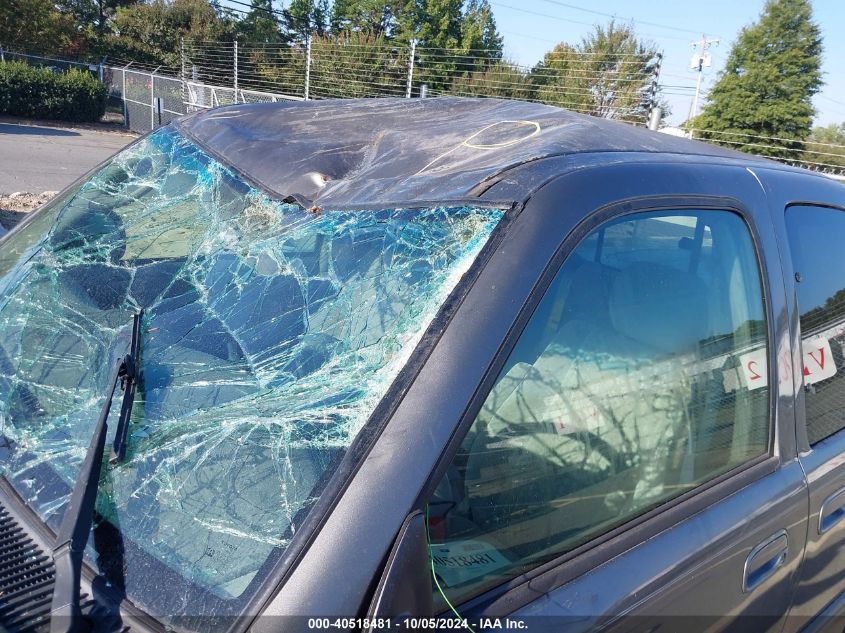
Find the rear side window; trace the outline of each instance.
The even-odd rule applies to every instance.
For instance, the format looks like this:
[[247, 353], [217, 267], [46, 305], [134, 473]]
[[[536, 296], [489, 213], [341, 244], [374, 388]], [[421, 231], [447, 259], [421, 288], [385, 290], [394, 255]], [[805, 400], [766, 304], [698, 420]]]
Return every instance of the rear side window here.
[[808, 439], [813, 444], [845, 428], [842, 407], [845, 403], [845, 376], [843, 354], [845, 342], [845, 258], [841, 255], [845, 237], [845, 212], [825, 207], [794, 206], [787, 209], [786, 222], [793, 267], [796, 273], [796, 286], [799, 309], [803, 352], [806, 419]]
[[463, 601], [558, 556], [767, 451], [769, 434], [766, 327], [760, 272], [748, 227], [738, 215], [725, 211], [628, 214], [593, 231], [564, 263], [527, 325], [429, 504], [429, 525], [436, 598], [442, 606]]

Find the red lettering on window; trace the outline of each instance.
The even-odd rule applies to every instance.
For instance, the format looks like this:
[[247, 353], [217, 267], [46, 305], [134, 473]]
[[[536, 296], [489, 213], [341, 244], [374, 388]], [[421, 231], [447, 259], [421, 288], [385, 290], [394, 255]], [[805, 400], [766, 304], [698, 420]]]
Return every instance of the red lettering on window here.
[[814, 356], [813, 352], [809, 352], [809, 356], [818, 364], [820, 369], [823, 370], [825, 363], [825, 351], [823, 347], [818, 350], [820, 353], [820, 360]]

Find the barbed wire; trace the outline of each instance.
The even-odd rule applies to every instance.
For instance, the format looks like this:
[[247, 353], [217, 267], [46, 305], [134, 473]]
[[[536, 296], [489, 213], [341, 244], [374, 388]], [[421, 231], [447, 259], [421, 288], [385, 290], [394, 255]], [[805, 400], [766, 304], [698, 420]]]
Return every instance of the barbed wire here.
[[[569, 23], [573, 23], [586, 26], [594, 27], [595, 23], [589, 23], [570, 19], [560, 16], [536, 11], [507, 4], [494, 0], [490, 4], [523, 13]], [[640, 32], [638, 35], [660, 39], [669, 39], [689, 42], [689, 38], [685, 37], [666, 35], [658, 35]]]
[[[733, 136], [743, 136], [741, 137], [769, 140], [774, 140], [792, 143], [810, 144], [845, 149], [845, 144], [837, 144], [818, 141], [811, 138], [803, 139], [798, 139], [775, 136], [756, 135], [749, 133], [726, 131], [698, 128], [687, 128], [692, 132], [702, 132], [708, 134], [715, 134]], [[723, 142], [734, 142], [727, 139], [712, 139], [715, 140], [720, 140]]]
[[562, 2], [559, 0], [543, 0], [544, 2], [570, 9], [610, 18], [614, 20], [622, 19], [626, 22], [635, 23], [674, 31], [691, 33], [697, 36], [700, 34], [700, 31], [648, 21], [636, 19], [632, 17], [627, 19], [621, 18], [616, 14], [608, 13], [592, 9], [585, 8], [580, 6]]
[[[408, 93], [409, 51], [400, 47], [349, 46], [335, 42], [311, 47], [309, 62], [302, 47], [239, 47], [236, 63], [234, 42], [186, 42], [182, 54], [186, 86], [205, 95], [197, 107], [254, 100], [305, 98], [305, 63], [311, 63], [308, 97], [315, 99], [359, 97], [405, 97]], [[417, 96], [426, 82], [429, 95], [484, 96], [551, 104], [584, 114], [609, 118], [622, 118], [630, 123], [643, 125], [647, 119], [650, 84], [644, 80], [650, 73], [621, 73], [614, 69], [576, 75], [550, 67], [528, 69], [502, 60], [463, 64], [463, 53], [416, 50], [411, 93]], [[845, 172], [845, 160], [845, 144], [735, 131], [690, 128], [688, 133], [709, 137], [704, 139], [784, 163], [840, 173]], [[132, 71], [150, 78], [153, 70], [163, 79], [179, 80], [182, 72], [173, 66], [153, 64], [111, 57], [109, 62], [133, 78], [133, 87], [139, 84]], [[693, 88], [675, 83], [661, 83], [656, 86], [661, 95]], [[89, 66], [84, 62], [40, 57], [43, 63]], [[10, 52], [25, 59], [35, 56]]]
[[[796, 152], [802, 154], [811, 154], [815, 156], [830, 156], [840, 158], [845, 162], [845, 154], [822, 152], [810, 149], [798, 148], [791, 148], [775, 145], [736, 141], [723, 141], [719, 143], [729, 143], [733, 147], [750, 147], [759, 149]], [[767, 154], [762, 154], [758, 152], [752, 152], [767, 158], [777, 159], [786, 158]], [[845, 168], [845, 164], [839, 166], [841, 168]], [[802, 159], [788, 159], [791, 160], [804, 160]], [[697, 139], [700, 140], [708, 140], [706, 139]]]

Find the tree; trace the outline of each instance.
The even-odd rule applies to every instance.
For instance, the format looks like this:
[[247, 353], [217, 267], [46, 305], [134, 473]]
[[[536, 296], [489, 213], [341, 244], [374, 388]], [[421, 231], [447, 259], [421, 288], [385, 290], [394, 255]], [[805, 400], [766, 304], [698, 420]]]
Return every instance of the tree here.
[[491, 65], [484, 70], [456, 77], [449, 92], [461, 96], [496, 97], [528, 100], [534, 97], [534, 91], [528, 75], [515, 65], [506, 61], [502, 61]]
[[[822, 43], [819, 27], [812, 19], [810, 0], [768, 0], [758, 22], [742, 29], [730, 52], [726, 65], [710, 93], [703, 113], [690, 124], [698, 130], [696, 136], [758, 154], [790, 159], [798, 158], [805, 140], [809, 136], [814, 113], [811, 98], [821, 87], [822, 79], [820, 70]], [[749, 147], [738, 143], [755, 143]]]
[[279, 26], [279, 20], [272, 4], [272, 0], [250, 0], [251, 8], [239, 23], [239, 37], [249, 42], [260, 43], [281, 43], [284, 39]]
[[419, 0], [417, 8], [417, 22], [416, 37], [421, 47], [437, 49], [453, 49], [459, 47], [462, 39], [462, 0]]
[[803, 160], [818, 163], [820, 167], [826, 167], [839, 172], [845, 171], [845, 123], [833, 124], [823, 127], [814, 127], [806, 143], [806, 151], [802, 156]]
[[503, 46], [503, 39], [499, 32], [488, 0], [469, 0], [464, 11], [461, 26], [461, 47], [466, 51], [483, 51], [485, 58], [492, 62], [501, 61]]
[[115, 17], [118, 8], [137, 4], [140, 0], [58, 0], [55, 4], [59, 10], [72, 16], [76, 23], [81, 29], [87, 26], [93, 26], [100, 35], [106, 32], [109, 21]]
[[400, 38], [406, 41], [415, 28], [415, 7], [414, 0], [335, 0], [332, 7], [330, 22], [331, 31], [336, 37], [356, 33], [378, 37], [383, 36], [389, 39]]
[[359, 32], [354, 32], [338, 38], [313, 38], [312, 43], [311, 93], [318, 97], [359, 97], [404, 96], [407, 73], [407, 49], [394, 47], [382, 37]]
[[170, 2], [156, 0], [149, 4], [139, 4], [118, 9], [114, 22], [115, 33], [96, 42], [95, 49], [98, 53], [125, 59], [161, 64], [175, 68], [180, 65], [180, 48], [183, 38], [189, 46], [192, 40], [206, 40], [211, 41], [230, 40], [234, 37], [234, 24], [220, 17], [208, 0], [174, 0]]
[[845, 122], [838, 124], [832, 124], [822, 127], [814, 127], [811, 132], [810, 140], [819, 143], [823, 143], [841, 145], [845, 146]]
[[464, 58], [459, 70], [466, 72], [483, 72], [490, 66], [496, 64], [502, 60], [503, 38], [498, 32], [495, 20], [488, 0], [469, 0], [464, 11], [461, 22], [461, 46]]
[[291, 0], [290, 4], [285, 13], [285, 25], [289, 35], [295, 39], [303, 40], [308, 36], [314, 34], [321, 36], [327, 35], [328, 21], [330, 16], [328, 0]]
[[0, 42], [6, 49], [32, 53], [45, 53], [54, 54], [62, 52], [70, 45], [77, 34], [77, 29], [71, 16], [55, 11], [55, 6], [51, 0], [3, 0], [0, 4]]
[[657, 48], [652, 44], [638, 40], [632, 26], [611, 21], [607, 26], [599, 26], [577, 46], [561, 43], [554, 47], [532, 71], [532, 83], [537, 86], [540, 101], [600, 117], [642, 121], [647, 117], [649, 106], [648, 89], [652, 81], [657, 59]]

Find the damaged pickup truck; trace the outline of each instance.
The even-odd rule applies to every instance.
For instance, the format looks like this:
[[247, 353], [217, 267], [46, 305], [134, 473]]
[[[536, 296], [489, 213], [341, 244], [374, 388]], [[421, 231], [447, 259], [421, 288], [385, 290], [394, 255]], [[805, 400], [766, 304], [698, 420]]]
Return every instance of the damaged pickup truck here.
[[10, 630], [255, 631], [527, 628], [537, 630], [635, 630], [684, 619], [689, 630], [743, 625], [744, 630], [790, 631], [839, 613], [845, 600], [845, 464], [845, 324], [845, 189], [825, 177], [743, 154], [539, 105], [495, 100], [445, 98], [246, 105], [199, 112], [152, 132], [84, 177], [0, 240], [0, 626]]

